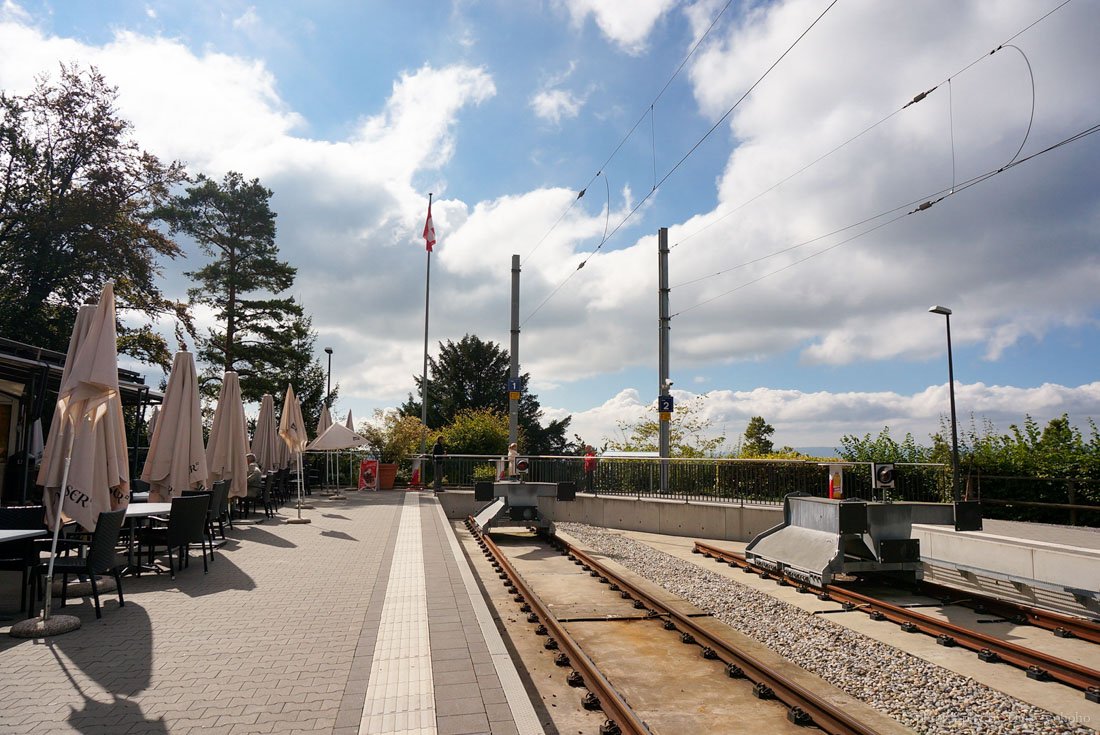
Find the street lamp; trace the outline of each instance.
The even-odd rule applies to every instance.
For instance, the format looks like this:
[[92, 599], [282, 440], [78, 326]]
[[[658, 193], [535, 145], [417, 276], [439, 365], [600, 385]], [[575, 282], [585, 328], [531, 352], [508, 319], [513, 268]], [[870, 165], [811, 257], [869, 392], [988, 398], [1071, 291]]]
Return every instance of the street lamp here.
[[929, 312], [945, 316], [946, 325], [949, 378], [950, 414], [952, 437], [952, 493], [954, 502], [958, 503], [961, 499], [959, 480], [959, 461], [954, 384], [950, 323], [951, 308], [937, 305], [929, 308]]
[[327, 347], [323, 350], [328, 356], [328, 366], [325, 405], [331, 409], [331, 369], [333, 349], [331, 347]]

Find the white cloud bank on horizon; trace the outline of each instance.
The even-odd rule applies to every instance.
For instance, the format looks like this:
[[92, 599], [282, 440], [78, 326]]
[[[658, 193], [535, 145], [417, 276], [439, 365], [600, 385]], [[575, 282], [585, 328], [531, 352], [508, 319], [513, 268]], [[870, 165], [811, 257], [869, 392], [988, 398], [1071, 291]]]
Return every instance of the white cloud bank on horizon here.
[[[761, 416], [776, 429], [773, 439], [775, 446], [838, 446], [843, 435], [875, 435], [887, 426], [898, 441], [911, 432], [918, 444], [931, 445], [930, 435], [941, 431], [941, 421], [948, 420], [948, 391], [946, 383], [908, 395], [891, 392], [812, 392], [759, 388], [749, 391], [712, 391], [700, 394], [689, 391], [672, 390], [679, 407], [699, 397], [699, 416], [710, 423], [710, 436], [725, 436], [725, 450], [736, 447], [751, 417]], [[991, 421], [997, 433], [1007, 433], [1011, 424], [1021, 425], [1026, 414], [1042, 424], [1068, 413], [1072, 422], [1088, 434], [1087, 418], [1100, 415], [1100, 381], [1075, 387], [1047, 384], [1032, 389], [980, 384], [956, 384], [957, 416], [961, 436], [973, 423], [983, 432], [985, 420]], [[617, 427], [633, 425], [641, 418], [654, 419], [653, 401], [644, 401], [637, 390], [627, 388], [597, 407], [573, 414], [570, 429], [592, 445], [625, 438]], [[570, 412], [546, 408], [547, 418], [560, 419]]]
[[[795, 352], [809, 365], [924, 358], [944, 352], [942, 321], [925, 313], [933, 302], [953, 306], [955, 346], [980, 345], [990, 360], [1059, 326], [1092, 324], [1098, 309], [1100, 206], [1095, 196], [1100, 146], [1094, 137], [1043, 157], [876, 232], [826, 252], [838, 236], [759, 262], [759, 258], [951, 185], [953, 154], [957, 182], [1006, 162], [1021, 141], [1031, 100], [1025, 66], [1009, 49], [988, 58], [863, 138], [742, 209], [746, 201], [965, 65], [1045, 12], [1029, 3], [839, 4], [738, 109], [706, 145], [726, 163], [714, 187], [715, 207], [680, 222], [662, 222], [661, 191], [637, 215], [647, 226], [670, 225], [673, 312], [672, 361], [678, 374], [714, 373], [731, 364]], [[325, 345], [336, 347], [343, 398], [393, 405], [403, 399], [421, 365], [424, 190], [437, 192], [433, 212], [440, 243], [432, 264], [432, 342], [474, 334], [506, 345], [510, 243], [538, 241], [575, 193], [552, 185], [478, 200], [449, 195], [446, 165], [466, 135], [462, 117], [491, 100], [519, 119], [530, 119], [529, 99], [495, 100], [494, 70], [465, 65], [423, 66], [398, 75], [386, 100], [366, 99], [345, 140], [310, 139], [305, 113], [289, 108], [264, 60], [188, 48], [181, 40], [119, 30], [100, 47], [42, 32], [22, 8], [6, 0], [0, 15], [0, 88], [19, 93], [62, 60], [96, 64], [120, 91], [120, 107], [146, 148], [216, 177], [234, 168], [274, 189], [281, 252], [300, 269], [297, 289]], [[654, 235], [631, 239], [620, 234], [524, 327], [523, 366], [537, 384], [560, 385], [653, 362]], [[1100, 6], [1073, 3], [1014, 41], [1028, 52], [1039, 96], [1026, 155], [1100, 119], [1100, 104], [1086, 70], [1100, 68], [1100, 48], [1090, 37], [1100, 21]], [[718, 26], [682, 76], [706, 120], [716, 120], [819, 12], [821, 2], [794, 0], [752, 8], [743, 19]], [[525, 318], [598, 244], [608, 216], [598, 197], [573, 209], [524, 267]], [[637, 54], [672, 2], [638, 4], [564, 0], [574, 24], [593, 16], [602, 33], [624, 50]], [[649, 181], [631, 182], [612, 164], [611, 224], [632, 209], [631, 190], [648, 191]], [[794, 436], [837, 436], [831, 418], [807, 409]], [[813, 393], [779, 401], [786, 392], [760, 389], [786, 411], [850, 394]], [[615, 410], [574, 411], [576, 427], [596, 433], [596, 416], [613, 432]], [[684, 8], [695, 27], [718, 8], [713, 2]], [[1046, 394], [1046, 386], [1018, 389], [1022, 407]], [[185, 287], [179, 273], [195, 265], [182, 261], [170, 266], [180, 298]], [[862, 432], [891, 416], [884, 398]], [[915, 398], [885, 394], [908, 417]], [[586, 337], [586, 350], [562, 350], [580, 330]], [[751, 386], [729, 385], [729, 395], [756, 395]], [[1084, 407], [1096, 405], [1078, 389], [1065, 389]], [[687, 286], [679, 284], [720, 271], [729, 273]], [[727, 435], [744, 430], [735, 411]], [[1073, 416], [1097, 411], [1064, 404]], [[680, 151], [661, 151], [661, 160], [675, 160]], [[948, 128], [948, 90], [955, 127]], [[782, 420], [756, 409], [778, 428]]]

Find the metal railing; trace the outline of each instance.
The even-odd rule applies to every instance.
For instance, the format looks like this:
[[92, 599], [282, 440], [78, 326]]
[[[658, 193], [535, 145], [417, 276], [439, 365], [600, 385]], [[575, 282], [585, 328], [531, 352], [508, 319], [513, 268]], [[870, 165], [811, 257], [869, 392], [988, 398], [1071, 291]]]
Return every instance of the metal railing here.
[[[585, 474], [583, 456], [530, 456], [526, 480], [533, 482], [576, 482], [579, 490], [594, 494], [743, 503], [779, 503], [786, 494], [797, 491], [825, 497], [828, 486], [828, 464], [817, 460], [769, 460], [714, 458], [669, 458], [669, 493], [659, 492], [660, 460], [652, 457], [597, 457], [595, 469], [590, 480]], [[915, 465], [897, 464], [897, 486], [886, 496], [892, 500], [946, 501], [950, 498], [950, 470], [942, 465]], [[498, 463], [505, 458], [485, 455], [446, 455], [442, 461], [443, 485], [471, 486], [477, 481], [498, 479]], [[884, 491], [871, 489], [871, 463], [843, 463], [845, 496], [882, 500]], [[431, 456], [424, 456], [425, 482], [434, 483], [434, 468]]]

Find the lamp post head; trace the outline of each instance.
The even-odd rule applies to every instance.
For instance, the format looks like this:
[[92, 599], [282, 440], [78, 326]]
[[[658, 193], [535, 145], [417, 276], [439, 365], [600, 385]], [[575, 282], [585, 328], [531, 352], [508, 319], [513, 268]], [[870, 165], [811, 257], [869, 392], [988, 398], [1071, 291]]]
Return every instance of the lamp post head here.
[[324, 347], [324, 352], [331, 356], [333, 353], [333, 349], [330, 347], [326, 347], [325, 349]]
[[952, 314], [952, 310], [949, 308], [944, 306], [936, 305], [929, 308], [929, 312], [943, 315], [948, 316]]

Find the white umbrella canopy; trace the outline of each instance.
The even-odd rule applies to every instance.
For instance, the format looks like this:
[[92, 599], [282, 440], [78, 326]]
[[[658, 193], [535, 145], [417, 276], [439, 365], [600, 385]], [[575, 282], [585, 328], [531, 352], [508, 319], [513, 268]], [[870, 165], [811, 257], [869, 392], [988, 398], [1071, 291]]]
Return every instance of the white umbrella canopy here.
[[353, 412], [349, 409], [346, 419], [345, 423], [345, 427], [353, 431], [355, 430], [352, 413]]
[[247, 493], [247, 456], [249, 449], [243, 404], [241, 398], [238, 374], [228, 370], [224, 375], [221, 389], [210, 432], [207, 450], [207, 461], [211, 483], [223, 480], [229, 481], [229, 497], [245, 497]]
[[175, 355], [161, 410], [154, 428], [141, 478], [149, 483], [150, 502], [169, 502], [172, 498], [181, 496], [185, 490], [205, 485], [209, 475], [206, 452], [203, 442], [200, 400], [194, 356], [191, 352], [181, 351]]
[[283, 469], [278, 465], [279, 459], [278, 444], [282, 443], [279, 439], [275, 420], [273, 396], [269, 394], [264, 394], [261, 399], [261, 405], [251, 446], [251, 451], [255, 455], [257, 463], [263, 471], [268, 472]]
[[[64, 368], [57, 406], [36, 482], [45, 488], [44, 498], [49, 522], [54, 525], [59, 500], [62, 515], [67, 515], [89, 531], [94, 530], [100, 512], [125, 508], [129, 502], [129, 472], [125, 427], [118, 384], [117, 341], [113, 284], [109, 282], [104, 286], [98, 307], [83, 307], [78, 314]], [[62, 485], [67, 487], [63, 498], [60, 493]], [[71, 461], [66, 474], [66, 460], [70, 456]]]
[[325, 432], [306, 447], [306, 451], [319, 451], [343, 449], [361, 446], [369, 443], [366, 438], [341, 424], [332, 424]]
[[328, 406], [323, 406], [319, 419], [316, 431], [316, 436], [322, 435], [333, 423]]

